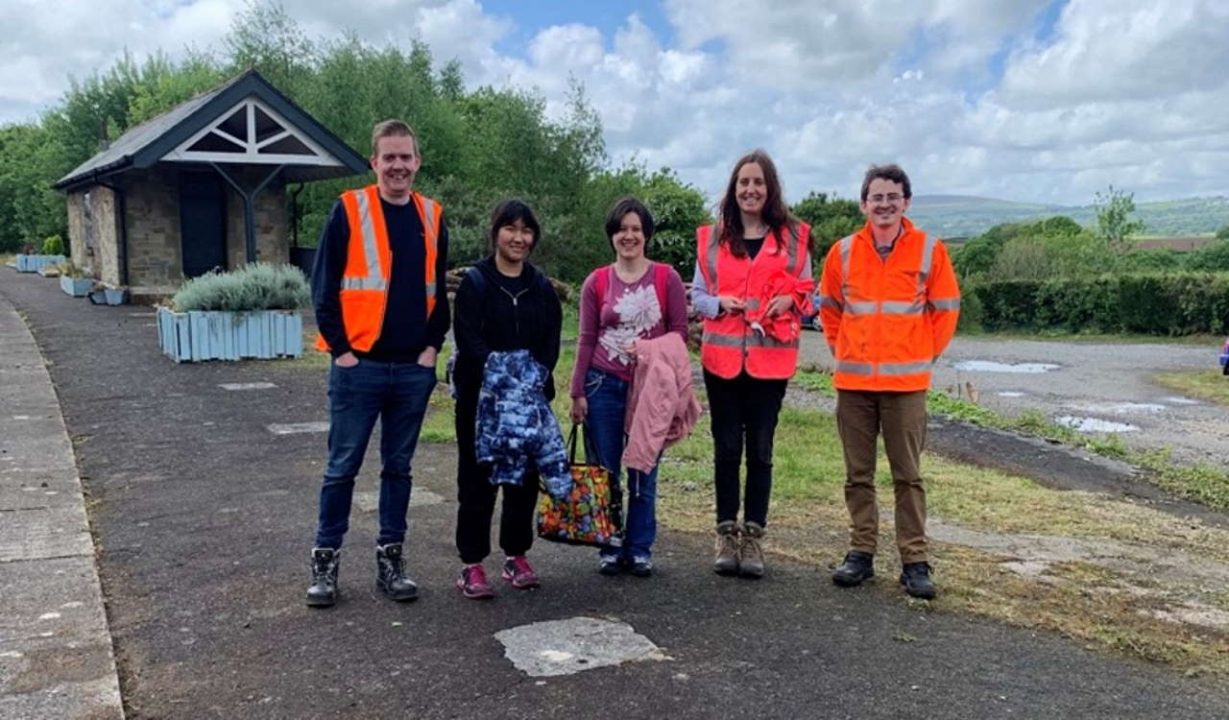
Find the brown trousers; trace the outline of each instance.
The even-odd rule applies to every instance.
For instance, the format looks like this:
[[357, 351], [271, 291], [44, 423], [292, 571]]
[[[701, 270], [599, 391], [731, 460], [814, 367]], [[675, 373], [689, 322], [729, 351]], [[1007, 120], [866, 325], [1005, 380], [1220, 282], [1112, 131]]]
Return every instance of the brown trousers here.
[[927, 545], [925, 533], [926, 507], [925, 491], [920, 473], [920, 458], [925, 443], [927, 420], [925, 391], [907, 392], [876, 392], [837, 390], [836, 419], [846, 465], [845, 500], [851, 519], [851, 549], [874, 554], [877, 548], [878, 518], [875, 479], [878, 435], [882, 434], [895, 490], [895, 522], [897, 543], [902, 563], [927, 562]]

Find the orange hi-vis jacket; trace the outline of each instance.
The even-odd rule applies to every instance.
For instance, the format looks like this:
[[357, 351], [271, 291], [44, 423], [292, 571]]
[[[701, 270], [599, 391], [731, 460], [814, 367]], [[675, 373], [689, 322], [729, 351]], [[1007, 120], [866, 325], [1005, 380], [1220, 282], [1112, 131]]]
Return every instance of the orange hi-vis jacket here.
[[[759, 303], [757, 290], [771, 281], [774, 275], [782, 272], [801, 277], [808, 253], [810, 227], [800, 222], [796, 229], [776, 228], [753, 261], [750, 257], [736, 257], [725, 244], [720, 243], [715, 224], [697, 228], [699, 265], [708, 291], [712, 296], [731, 296], [746, 300], [749, 310]], [[799, 339], [783, 342], [755, 330], [746, 320], [744, 313], [730, 313], [704, 319], [701, 354], [702, 366], [717, 377], [734, 379], [745, 369], [750, 376], [761, 379], [789, 379], [796, 370], [799, 348]], [[801, 302], [809, 309], [809, 298], [801, 298]]]
[[947, 250], [941, 241], [915, 228], [907, 218], [902, 218], [902, 232], [886, 260], [882, 260], [875, 247], [870, 223], [832, 246], [825, 261], [820, 286], [820, 322], [835, 360], [834, 387], [844, 390], [909, 392], [929, 389], [933, 365], [955, 334], [960, 304], [960, 292]]
[[[380, 336], [387, 302], [389, 280], [392, 272], [392, 254], [377, 184], [347, 191], [340, 196], [349, 229], [347, 259], [342, 278], [339, 296], [343, 324], [350, 347], [361, 352], [369, 351]], [[424, 229], [426, 315], [428, 319], [435, 308], [437, 290], [436, 268], [442, 207], [435, 201], [414, 191], [411, 196]], [[316, 349], [328, 351], [328, 345], [322, 336], [317, 336]]]

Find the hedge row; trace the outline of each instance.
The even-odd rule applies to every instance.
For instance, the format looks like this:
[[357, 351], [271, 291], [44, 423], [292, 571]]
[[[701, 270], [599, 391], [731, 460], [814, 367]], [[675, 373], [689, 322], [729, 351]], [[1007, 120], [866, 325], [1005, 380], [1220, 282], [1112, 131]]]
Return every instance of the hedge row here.
[[966, 328], [979, 327], [989, 331], [1061, 329], [1074, 332], [1085, 331], [1176, 336], [1200, 333], [1224, 334], [1229, 328], [1229, 273], [1151, 273], [1126, 275], [1105, 275], [1087, 278], [1060, 278], [1045, 280], [1014, 280], [978, 283], [965, 289], [961, 325]]

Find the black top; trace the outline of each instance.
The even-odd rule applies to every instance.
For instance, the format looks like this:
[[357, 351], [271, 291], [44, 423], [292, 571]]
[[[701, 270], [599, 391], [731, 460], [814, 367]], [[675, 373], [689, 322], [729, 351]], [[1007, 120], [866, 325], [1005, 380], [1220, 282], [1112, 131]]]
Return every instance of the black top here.
[[[450, 313], [445, 284], [449, 234], [442, 218], [437, 243], [436, 278], [437, 282], [435, 307], [430, 318], [426, 319], [424, 230], [414, 202], [396, 206], [380, 199], [393, 259], [384, 318], [380, 336], [369, 352], [354, 351], [358, 357], [391, 362], [414, 362], [426, 347], [441, 348], [450, 322]], [[313, 295], [317, 326], [335, 358], [351, 350], [344, 328], [339, 292], [348, 255], [349, 227], [343, 204], [337, 201], [321, 236], [312, 275]]]
[[[458, 394], [476, 395], [481, 386], [486, 359], [492, 351], [529, 350], [537, 362], [553, 372], [559, 357], [562, 314], [559, 298], [545, 275], [528, 262], [524, 264], [522, 274], [514, 279], [499, 273], [492, 256], [477, 263], [462, 280], [455, 297], [454, 335], [458, 352], [453, 377]], [[554, 397], [553, 376], [544, 390], [548, 401]], [[475, 283], [474, 272], [481, 273], [481, 279]]]
[[744, 238], [744, 243], [746, 247], [748, 256], [750, 259], [754, 260], [764, 245], [765, 236], [761, 236], [756, 238]]

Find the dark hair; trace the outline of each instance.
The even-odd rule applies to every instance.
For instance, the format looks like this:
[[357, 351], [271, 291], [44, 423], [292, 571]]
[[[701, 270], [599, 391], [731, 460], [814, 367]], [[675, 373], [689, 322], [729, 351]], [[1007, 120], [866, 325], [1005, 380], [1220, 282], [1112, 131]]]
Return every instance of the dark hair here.
[[397, 119], [389, 119], [374, 125], [372, 133], [372, 158], [376, 157], [379, 151], [378, 146], [379, 140], [385, 137], [407, 136], [412, 139], [416, 154], [418, 151], [416, 134], [407, 122]]
[[614, 244], [613, 237], [621, 227], [623, 219], [628, 213], [636, 213], [641, 221], [646, 250], [649, 242], [653, 236], [655, 225], [652, 215], [646, 206], [638, 199], [632, 196], [625, 196], [617, 201], [608, 212], [605, 225], [606, 234], [613, 250]]
[[903, 194], [906, 199], [912, 198], [910, 181], [906, 173], [899, 165], [893, 163], [882, 165], [871, 165], [866, 172], [861, 189], [861, 201], [865, 203], [867, 201], [870, 184], [876, 179], [881, 179], [900, 184], [903, 189]]
[[783, 198], [782, 187], [775, 165], [767, 153], [761, 149], [756, 149], [741, 157], [736, 163], [730, 176], [725, 193], [718, 208], [721, 233], [719, 242], [728, 244], [731, 252], [738, 257], [744, 257], [747, 253], [745, 242], [745, 233], [737, 200], [737, 183], [740, 170], [749, 163], [756, 163], [763, 171], [767, 193], [761, 216], [770, 231], [779, 229], [787, 225], [793, 226], [797, 221], [791, 213]]
[[536, 248], [541, 238], [541, 227], [532, 209], [524, 202], [518, 199], [509, 199], [501, 202], [494, 208], [491, 214], [491, 222], [488, 236], [489, 250], [494, 253], [499, 229], [503, 227], [515, 223], [518, 219], [533, 232], [533, 243], [531, 249]]

